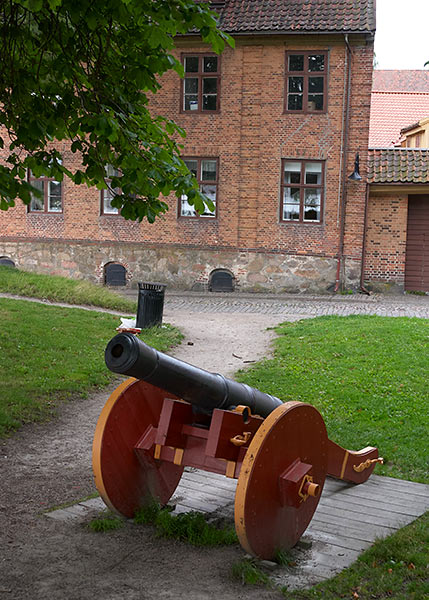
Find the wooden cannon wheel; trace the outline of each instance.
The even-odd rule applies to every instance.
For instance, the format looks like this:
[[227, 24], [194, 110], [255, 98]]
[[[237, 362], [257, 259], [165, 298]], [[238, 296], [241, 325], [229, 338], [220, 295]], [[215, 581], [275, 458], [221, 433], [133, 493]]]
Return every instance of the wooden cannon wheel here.
[[155, 460], [149, 451], [139, 452], [139, 458], [133, 449], [150, 425], [157, 427], [165, 393], [160, 389], [145, 382], [131, 378], [122, 383], [110, 396], [99, 417], [94, 436], [92, 458], [96, 486], [105, 503], [112, 509], [128, 517], [133, 517], [136, 510], [155, 499], [163, 505], [167, 503], [179, 483], [184, 468], [168, 462]]
[[[310, 405], [298, 402], [289, 402], [276, 408], [265, 420], [256, 433], [249, 446], [244, 459], [238, 480], [235, 503], [235, 522], [238, 538], [244, 549], [251, 554], [266, 559], [273, 559], [277, 551], [289, 549], [295, 545], [307, 527], [316, 509], [326, 476], [327, 469], [328, 441], [325, 424], [319, 412]], [[280, 491], [280, 476], [300, 461], [312, 467], [310, 473], [315, 485], [316, 496], [309, 495], [304, 499], [298, 496], [294, 507], [285, 503]]]

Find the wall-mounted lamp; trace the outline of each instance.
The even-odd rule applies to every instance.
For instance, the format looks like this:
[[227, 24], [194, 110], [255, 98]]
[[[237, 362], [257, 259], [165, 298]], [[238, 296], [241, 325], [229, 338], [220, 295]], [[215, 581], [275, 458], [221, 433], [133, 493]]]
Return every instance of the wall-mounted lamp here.
[[349, 179], [352, 180], [358, 181], [362, 179], [359, 172], [359, 155], [357, 152], [355, 159], [354, 167], [354, 171], [350, 176], [349, 174]]

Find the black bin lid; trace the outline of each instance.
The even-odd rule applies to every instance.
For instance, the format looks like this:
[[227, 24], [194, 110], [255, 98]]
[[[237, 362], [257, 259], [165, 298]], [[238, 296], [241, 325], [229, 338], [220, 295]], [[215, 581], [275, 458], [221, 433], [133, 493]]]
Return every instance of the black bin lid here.
[[157, 291], [159, 292], [164, 291], [167, 286], [168, 285], [160, 283], [152, 282], [138, 282], [139, 290], [144, 290]]

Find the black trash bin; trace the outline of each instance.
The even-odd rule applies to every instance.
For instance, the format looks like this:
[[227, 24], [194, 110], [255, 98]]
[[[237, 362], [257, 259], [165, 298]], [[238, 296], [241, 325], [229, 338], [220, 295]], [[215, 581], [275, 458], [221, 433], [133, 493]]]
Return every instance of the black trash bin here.
[[166, 285], [158, 283], [139, 283], [138, 303], [137, 312], [136, 327], [143, 329], [162, 324], [165, 291]]

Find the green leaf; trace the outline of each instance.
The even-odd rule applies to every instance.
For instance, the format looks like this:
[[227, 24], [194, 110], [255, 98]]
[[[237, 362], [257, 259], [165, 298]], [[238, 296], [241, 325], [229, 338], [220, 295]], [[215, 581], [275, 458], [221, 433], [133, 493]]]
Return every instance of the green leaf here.
[[48, 4], [51, 10], [55, 11], [62, 3], [62, 0], [48, 0]]
[[89, 29], [93, 31], [97, 28], [99, 23], [98, 20], [97, 15], [94, 13], [88, 13], [86, 17], [86, 22]]
[[75, 185], [80, 185], [83, 181], [83, 173], [79, 170], [77, 170], [73, 177]]
[[160, 46], [164, 48], [168, 48], [172, 47], [172, 41], [170, 37], [160, 28], [152, 25], [148, 39], [149, 44], [151, 48], [156, 48]]
[[43, 0], [24, 0], [21, 4], [31, 12], [40, 12], [43, 6]]

